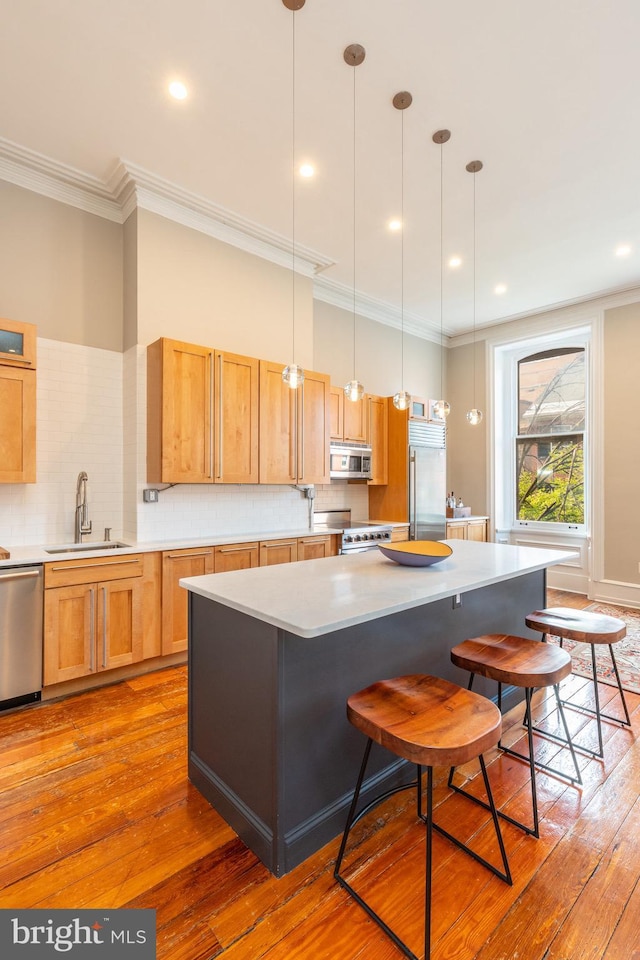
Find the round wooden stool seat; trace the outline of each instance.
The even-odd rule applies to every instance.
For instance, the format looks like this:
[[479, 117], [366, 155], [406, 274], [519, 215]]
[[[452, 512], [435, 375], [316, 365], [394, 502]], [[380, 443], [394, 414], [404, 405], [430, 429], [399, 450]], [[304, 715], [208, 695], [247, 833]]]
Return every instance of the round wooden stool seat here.
[[549, 633], [564, 638], [592, 644], [611, 644], [626, 637], [626, 623], [621, 619], [608, 615], [593, 613], [588, 611], [561, 607], [556, 607], [535, 611], [525, 617], [525, 623], [531, 629], [544, 633]]
[[478, 674], [500, 682], [527, 688], [554, 686], [571, 673], [571, 658], [569, 653], [554, 645], [543, 644], [539, 641], [511, 635], [489, 634], [466, 640], [451, 649], [451, 658], [454, 664], [472, 673]]
[[402, 758], [423, 766], [459, 766], [484, 753], [499, 742], [501, 731], [501, 714], [493, 702], [446, 680], [428, 675], [410, 675], [377, 682], [349, 697], [347, 703], [347, 716], [351, 723], [369, 738]]
[[[604, 748], [602, 719], [609, 720], [627, 727], [631, 726], [630, 716], [614, 652], [613, 645], [626, 636], [626, 624], [621, 618], [589, 611], [562, 607], [553, 607], [535, 611], [525, 617], [525, 622], [528, 627], [543, 634], [543, 640], [547, 640], [547, 634], [558, 636], [561, 644], [565, 639], [590, 645], [593, 689], [595, 709], [564, 699], [563, 704], [595, 717], [597, 726], [598, 750], [586, 746], [578, 745], [581, 751], [596, 757], [604, 758]], [[601, 709], [598, 685], [598, 676], [596, 650], [597, 645], [607, 645], [616, 682], [620, 702], [624, 716], [606, 713]]]

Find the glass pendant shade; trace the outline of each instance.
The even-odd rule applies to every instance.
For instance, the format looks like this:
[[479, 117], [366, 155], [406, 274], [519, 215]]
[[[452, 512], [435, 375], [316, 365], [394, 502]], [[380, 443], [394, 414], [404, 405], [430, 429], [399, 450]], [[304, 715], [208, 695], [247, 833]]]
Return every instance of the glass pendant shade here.
[[433, 410], [435, 416], [440, 419], [444, 419], [449, 416], [450, 410], [450, 404], [445, 400], [439, 400], [434, 403]]
[[305, 375], [303, 368], [297, 364], [293, 363], [286, 366], [282, 373], [283, 382], [288, 385], [292, 389], [296, 389], [304, 381]]
[[364, 385], [356, 379], [352, 379], [344, 387], [344, 392], [345, 396], [349, 401], [356, 402], [362, 399], [364, 395]]
[[470, 425], [479, 425], [483, 418], [483, 412], [476, 408], [474, 408], [467, 412], [466, 417]]
[[400, 411], [409, 409], [411, 402], [411, 395], [406, 391], [398, 391], [393, 397], [393, 406]]

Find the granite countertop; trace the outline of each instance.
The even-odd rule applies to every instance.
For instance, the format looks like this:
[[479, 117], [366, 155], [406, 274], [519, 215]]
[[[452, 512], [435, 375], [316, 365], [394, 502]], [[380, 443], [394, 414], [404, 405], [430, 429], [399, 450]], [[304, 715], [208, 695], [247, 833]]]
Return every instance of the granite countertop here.
[[182, 579], [180, 585], [208, 599], [218, 602], [302, 637], [309, 638], [506, 580], [563, 562], [576, 556], [575, 552], [469, 541], [452, 540], [453, 555], [433, 566], [421, 567], [400, 566], [375, 550], [320, 559]]

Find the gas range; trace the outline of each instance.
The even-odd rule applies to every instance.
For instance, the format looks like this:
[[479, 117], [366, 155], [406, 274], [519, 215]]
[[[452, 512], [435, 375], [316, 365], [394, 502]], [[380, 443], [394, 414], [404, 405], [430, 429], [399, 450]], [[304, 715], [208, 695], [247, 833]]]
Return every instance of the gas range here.
[[392, 527], [388, 525], [364, 521], [351, 522], [350, 510], [336, 510], [314, 514], [314, 526], [325, 526], [330, 529], [342, 529], [340, 553], [359, 552], [376, 548], [379, 543], [390, 542], [392, 534]]

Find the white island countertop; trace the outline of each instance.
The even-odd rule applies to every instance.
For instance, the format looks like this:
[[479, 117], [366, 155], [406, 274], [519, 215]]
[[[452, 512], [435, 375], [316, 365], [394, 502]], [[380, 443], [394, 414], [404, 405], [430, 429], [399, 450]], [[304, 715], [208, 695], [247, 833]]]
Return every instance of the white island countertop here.
[[447, 559], [426, 567], [401, 566], [374, 550], [331, 557], [182, 579], [179, 584], [188, 590], [304, 638], [310, 638], [517, 577], [575, 558], [575, 552], [479, 542], [454, 540], [448, 541], [454, 553]]

